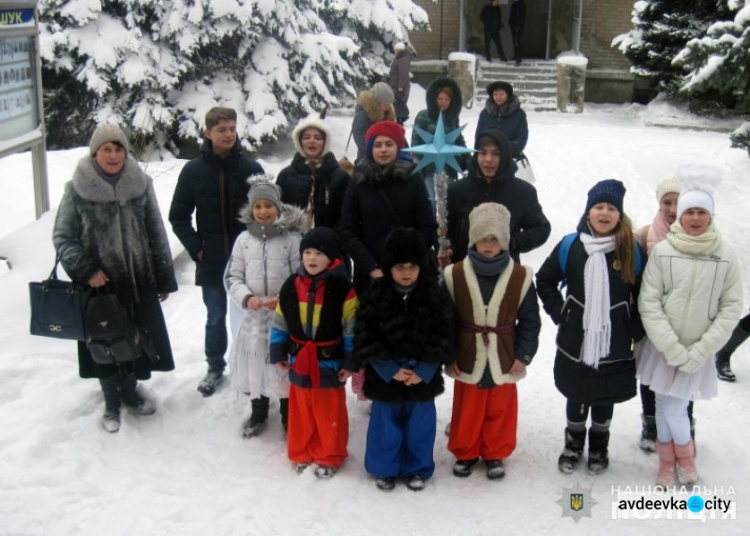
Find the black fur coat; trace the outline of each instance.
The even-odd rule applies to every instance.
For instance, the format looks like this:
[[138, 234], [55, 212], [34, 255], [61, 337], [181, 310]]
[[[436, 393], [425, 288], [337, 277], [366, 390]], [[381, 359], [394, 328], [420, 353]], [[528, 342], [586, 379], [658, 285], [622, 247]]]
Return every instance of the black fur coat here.
[[412, 402], [430, 400], [444, 391], [443, 375], [439, 369], [428, 383], [424, 382], [411, 386], [394, 380], [384, 381], [372, 366], [376, 360], [413, 360], [417, 363], [432, 363], [441, 366], [454, 362], [454, 328], [453, 307], [447, 292], [432, 279], [421, 275], [414, 289], [407, 295], [397, 292], [389, 276], [377, 280], [365, 294], [361, 296], [355, 326], [354, 359], [357, 366], [366, 368], [364, 392], [368, 398], [383, 402]]

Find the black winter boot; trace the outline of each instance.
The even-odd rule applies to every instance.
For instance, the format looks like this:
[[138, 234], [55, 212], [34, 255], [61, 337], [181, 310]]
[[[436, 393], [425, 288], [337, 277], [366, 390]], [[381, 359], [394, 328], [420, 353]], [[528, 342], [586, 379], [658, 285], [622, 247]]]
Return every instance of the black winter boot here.
[[140, 415], [150, 415], [156, 412], [156, 407], [153, 401], [143, 396], [138, 392], [137, 385], [137, 380], [133, 374], [124, 374], [120, 380], [120, 391], [122, 402], [136, 413]]
[[120, 425], [120, 394], [119, 377], [115, 374], [104, 378], [99, 378], [100, 385], [104, 396], [105, 404], [105, 410], [101, 422], [104, 429], [110, 433], [115, 433], [119, 431]]
[[735, 350], [750, 336], [750, 333], [744, 330], [741, 325], [737, 325], [733, 331], [728, 342], [725, 345], [716, 355], [716, 366], [719, 379], [730, 382], [734, 382], [736, 378], [730, 367], [730, 359]]
[[639, 445], [642, 450], [646, 452], [655, 452], [656, 446], [656, 440], [657, 434], [655, 416], [642, 415], [642, 429], [640, 443]]
[[250, 418], [244, 423], [243, 427], [242, 436], [246, 438], [257, 436], [264, 430], [268, 417], [270, 401], [269, 397], [261, 396], [262, 397], [252, 399], [251, 402], [252, 410]]
[[573, 430], [567, 427], [565, 430], [565, 447], [558, 459], [558, 467], [560, 471], [566, 474], [572, 473], [578, 465], [582, 456], [585, 443], [586, 434], [586, 430]]
[[606, 471], [609, 463], [608, 454], [608, 444], [610, 436], [610, 431], [599, 431], [592, 428], [589, 431], [589, 443], [588, 470], [589, 474], [593, 476], [599, 475]]
[[280, 407], [281, 421], [285, 432], [289, 431], [288, 430], [288, 426], [289, 404], [289, 398], [281, 398], [279, 402], [280, 402]]

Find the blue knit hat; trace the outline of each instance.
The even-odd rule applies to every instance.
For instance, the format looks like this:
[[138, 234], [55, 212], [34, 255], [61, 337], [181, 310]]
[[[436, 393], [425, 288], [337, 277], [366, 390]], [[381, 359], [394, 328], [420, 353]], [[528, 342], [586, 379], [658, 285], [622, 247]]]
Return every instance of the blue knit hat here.
[[623, 183], [615, 179], [605, 179], [597, 183], [589, 190], [585, 213], [587, 214], [594, 205], [604, 202], [614, 205], [621, 214], [623, 213], [623, 201], [626, 190]]

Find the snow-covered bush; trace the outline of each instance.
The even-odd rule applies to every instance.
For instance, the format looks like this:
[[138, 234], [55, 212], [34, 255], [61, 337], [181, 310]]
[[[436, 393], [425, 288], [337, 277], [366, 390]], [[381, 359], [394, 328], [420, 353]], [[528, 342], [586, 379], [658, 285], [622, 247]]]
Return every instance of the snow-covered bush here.
[[40, 0], [42, 54], [45, 83], [45, 109], [51, 147], [65, 147], [86, 139], [95, 125], [104, 122], [120, 124], [139, 142], [139, 151], [176, 151], [181, 144], [195, 145], [201, 141], [204, 112], [216, 105], [232, 106], [239, 111], [238, 132], [246, 149], [252, 149], [286, 131], [303, 111], [321, 110], [325, 104], [335, 105], [355, 96], [356, 88], [385, 73], [391, 57], [391, 43], [409, 40], [406, 31], [427, 26], [426, 12], [407, 0]]

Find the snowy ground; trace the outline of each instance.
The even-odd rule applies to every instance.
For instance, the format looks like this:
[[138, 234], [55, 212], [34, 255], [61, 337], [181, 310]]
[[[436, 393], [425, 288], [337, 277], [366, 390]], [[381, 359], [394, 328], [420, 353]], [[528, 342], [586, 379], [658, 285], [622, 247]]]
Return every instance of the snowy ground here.
[[[481, 469], [468, 479], [453, 478], [446, 437], [439, 433], [435, 447], [436, 473], [425, 491], [416, 495], [401, 486], [389, 494], [378, 491], [362, 467], [368, 407], [350, 397], [350, 457], [338, 475], [330, 481], [317, 481], [310, 471], [298, 476], [290, 469], [275, 406], [272, 422], [263, 437], [242, 440], [239, 426], [250, 410], [248, 400], [225, 388], [206, 400], [194, 389], [205, 368], [202, 353], [203, 305], [193, 281], [193, 265], [173, 242], [180, 289], [164, 305], [177, 363], [174, 373], [155, 375], [145, 388], [158, 401], [159, 411], [151, 418], [124, 413], [121, 433], [109, 436], [99, 426], [103, 405], [98, 383], [77, 378], [74, 344], [28, 336], [28, 281], [45, 278], [54, 256], [50, 240], [53, 212], [34, 222], [31, 165], [28, 155], [16, 155], [0, 160], [0, 256], [10, 260], [13, 270], [0, 273], [0, 335], [2, 339], [0, 407], [0, 535], [160, 535], [515, 534], [642, 534], [652, 528], [665, 535], [697, 534], [708, 526], [722, 534], [747, 534], [750, 529], [750, 462], [746, 456], [750, 431], [737, 425], [750, 410], [750, 343], [739, 350], [733, 364], [740, 381], [721, 385], [718, 399], [696, 403], [699, 466], [704, 500], [714, 488], [723, 488], [722, 498], [735, 501], [736, 519], [637, 519], [658, 514], [630, 512], [631, 520], [613, 520], [614, 487], [649, 486], [655, 478], [657, 459], [638, 450], [640, 404], [636, 399], [618, 406], [613, 420], [609, 472], [594, 479], [581, 470], [566, 477], [555, 468], [565, 425], [564, 400], [553, 385], [554, 325], [545, 316], [539, 352], [520, 388], [518, 449], [507, 462], [507, 477], [501, 482], [488, 482]], [[744, 265], [750, 265], [747, 205], [750, 200], [750, 160], [745, 152], [730, 149], [726, 133], [644, 127], [649, 116], [664, 115], [665, 110], [631, 106], [588, 106], [583, 114], [529, 113], [530, 141], [526, 151], [536, 171], [538, 195], [553, 228], [550, 241], [523, 259], [537, 269], [559, 239], [574, 228], [584, 206], [586, 190], [598, 179], [613, 177], [626, 182], [625, 210], [638, 225], [650, 222], [657, 206], [653, 187], [660, 177], [686, 162], [716, 163], [727, 175], [716, 197], [716, 222], [725, 239], [733, 244]], [[48, 154], [52, 205], [57, 206], [64, 185], [85, 148]], [[156, 183], [162, 209], [166, 213], [182, 161], [147, 164]], [[561, 518], [563, 490], [577, 483], [592, 490], [585, 500], [593, 518]], [[278, 144], [260, 156], [264, 167], [275, 173], [289, 161], [293, 150], [290, 142]], [[351, 110], [331, 117], [335, 153], [342, 156], [350, 126]], [[448, 423], [452, 388], [437, 400], [439, 431]], [[473, 138], [479, 109], [463, 112], [468, 140]], [[423, 107], [424, 90], [413, 89], [412, 114]], [[750, 279], [744, 285], [745, 302], [750, 304]]]

